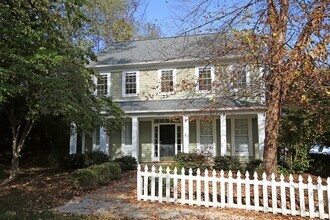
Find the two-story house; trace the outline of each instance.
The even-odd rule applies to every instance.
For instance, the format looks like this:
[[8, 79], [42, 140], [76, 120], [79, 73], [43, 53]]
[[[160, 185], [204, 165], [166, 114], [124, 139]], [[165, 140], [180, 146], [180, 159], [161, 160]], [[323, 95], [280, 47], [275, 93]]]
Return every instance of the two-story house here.
[[[208, 151], [214, 155], [228, 155], [237, 156], [245, 160], [257, 159], [262, 158], [264, 145], [264, 129], [265, 119], [263, 105], [251, 98], [243, 101], [235, 94], [239, 92], [239, 87], [252, 87], [251, 79], [260, 75], [260, 70], [245, 69], [239, 77], [235, 76], [236, 82], [229, 82], [233, 85], [239, 85], [236, 89], [223, 89], [227, 94], [221, 95], [222, 85], [228, 83], [222, 76], [220, 83], [218, 76], [221, 71], [230, 70], [237, 62], [237, 56], [226, 56], [211, 60], [211, 48], [204, 42], [211, 39], [213, 35], [195, 35], [197, 36], [163, 38], [159, 39], [120, 42], [114, 43], [100, 53], [96, 62], [90, 65], [100, 72], [101, 77], [95, 79], [96, 88], [95, 95], [109, 95], [126, 112], [127, 116], [123, 121], [123, 128], [114, 133], [108, 133], [102, 128], [96, 128], [91, 136], [84, 132], [72, 132], [70, 146], [70, 153], [100, 150], [115, 158], [120, 156], [131, 155], [137, 158], [139, 162], [165, 161], [172, 160], [175, 155], [180, 152]], [[231, 99], [225, 97], [235, 97]]]

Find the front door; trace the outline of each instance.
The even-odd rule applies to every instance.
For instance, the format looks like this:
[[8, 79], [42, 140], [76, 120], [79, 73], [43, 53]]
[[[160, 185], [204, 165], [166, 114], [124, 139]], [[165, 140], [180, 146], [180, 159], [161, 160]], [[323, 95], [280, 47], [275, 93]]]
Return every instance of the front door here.
[[173, 160], [173, 158], [175, 155], [175, 125], [173, 124], [171, 125], [160, 125], [159, 142], [160, 146], [160, 160], [162, 161], [166, 161]]

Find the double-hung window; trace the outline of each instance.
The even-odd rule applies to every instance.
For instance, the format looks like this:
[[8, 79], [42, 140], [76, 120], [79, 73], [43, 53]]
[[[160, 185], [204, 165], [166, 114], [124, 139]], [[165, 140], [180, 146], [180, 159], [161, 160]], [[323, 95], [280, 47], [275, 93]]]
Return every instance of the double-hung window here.
[[202, 92], [210, 92], [212, 89], [212, 82], [214, 78], [214, 67], [212, 66], [205, 66], [203, 67], [196, 67], [197, 85], [197, 91]]
[[161, 93], [172, 93], [174, 92], [175, 76], [175, 70], [173, 69], [169, 69], [167, 70], [159, 70], [159, 79], [160, 83], [159, 88], [160, 86], [159, 91]]
[[248, 85], [249, 70], [248, 72], [247, 67], [234, 67], [233, 72], [233, 85], [237, 87], [243, 87]]
[[123, 75], [123, 93], [123, 97], [130, 96], [137, 96], [139, 91], [139, 72], [137, 71], [132, 71], [128, 72], [124, 72]]
[[214, 147], [213, 142], [214, 144], [213, 135], [213, 125], [212, 121], [205, 121], [201, 120], [200, 123], [200, 150], [203, 152], [209, 152], [213, 153], [214, 149]]
[[96, 88], [95, 95], [100, 96], [106, 96], [110, 94], [110, 75], [109, 73], [107, 74], [100, 74], [97, 78], [96, 76], [94, 81], [96, 85]]

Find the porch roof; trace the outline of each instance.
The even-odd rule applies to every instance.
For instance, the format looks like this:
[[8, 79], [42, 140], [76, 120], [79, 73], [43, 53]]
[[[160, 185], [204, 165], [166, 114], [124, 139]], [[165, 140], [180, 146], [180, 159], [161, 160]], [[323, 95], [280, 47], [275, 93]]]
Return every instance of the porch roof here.
[[262, 109], [263, 107], [261, 104], [244, 101], [236, 100], [222, 100], [220, 99], [212, 100], [205, 98], [201, 98], [199, 99], [182, 99], [160, 100], [155, 100], [141, 101], [143, 100], [135, 101], [129, 101], [117, 102], [122, 109], [127, 113], [137, 113], [142, 112], [146, 113], [151, 112], [149, 113], [156, 112], [184, 112], [207, 111], [215, 111], [230, 110], [237, 109], [235, 110], [254, 109]]

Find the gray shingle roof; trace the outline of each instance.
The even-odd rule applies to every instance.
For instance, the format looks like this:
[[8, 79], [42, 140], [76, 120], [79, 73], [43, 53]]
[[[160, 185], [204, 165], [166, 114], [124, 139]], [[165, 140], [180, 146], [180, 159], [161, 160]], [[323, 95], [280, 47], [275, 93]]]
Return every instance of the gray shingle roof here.
[[261, 107], [261, 105], [249, 102], [245, 102], [237, 100], [230, 101], [228, 100], [222, 100], [218, 99], [214, 101], [206, 98], [199, 99], [193, 99], [171, 100], [167, 100], [165, 99], [157, 101], [158, 100], [138, 101], [133, 101], [117, 102], [124, 111], [129, 113], [136, 112], [167, 112], [192, 111], [196, 111], [200, 110], [204, 108], [207, 110], [216, 110], [228, 108], [251, 108], [255, 107], [256, 108]]
[[149, 40], [143, 40], [119, 42], [113, 43], [98, 54], [98, 61], [90, 64], [94, 66], [110, 65], [117, 66], [131, 64], [136, 64], [168, 61], [181, 59], [183, 60], [187, 60], [205, 59], [206, 57], [210, 57], [211, 51], [215, 52], [212, 48], [213, 43], [220, 37], [214, 34], [208, 35], [201, 35], [185, 36], [164, 38]]

